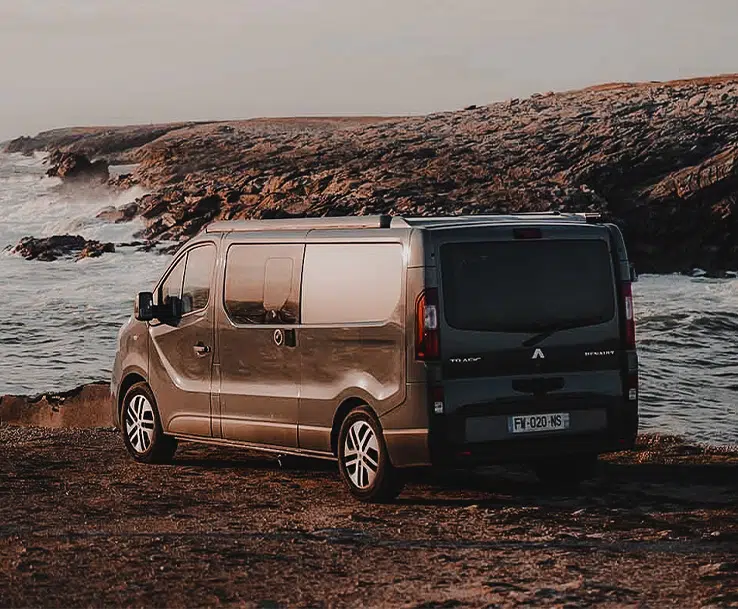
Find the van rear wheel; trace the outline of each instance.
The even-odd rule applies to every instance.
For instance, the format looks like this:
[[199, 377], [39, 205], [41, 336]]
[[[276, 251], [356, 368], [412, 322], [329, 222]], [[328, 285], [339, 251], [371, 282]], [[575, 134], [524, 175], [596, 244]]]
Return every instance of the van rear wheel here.
[[171, 436], [164, 435], [158, 411], [153, 393], [147, 384], [142, 381], [131, 386], [124, 396], [122, 413], [121, 413], [123, 437], [124, 443], [129, 454], [137, 461], [144, 463], [170, 463], [177, 447], [177, 439]]
[[339, 433], [338, 448], [339, 470], [344, 483], [352, 495], [361, 501], [375, 503], [390, 501], [398, 495], [403, 485], [399, 472], [392, 466], [380, 426], [371, 410], [365, 406], [353, 409], [343, 422]]

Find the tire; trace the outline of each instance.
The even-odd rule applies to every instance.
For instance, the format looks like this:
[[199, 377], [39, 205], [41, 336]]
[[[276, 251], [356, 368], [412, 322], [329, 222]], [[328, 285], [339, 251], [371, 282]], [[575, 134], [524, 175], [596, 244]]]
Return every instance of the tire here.
[[351, 411], [341, 425], [338, 440], [338, 452], [339, 468], [342, 479], [351, 494], [360, 501], [370, 503], [378, 503], [392, 501], [402, 489], [402, 479], [398, 471], [392, 466], [380, 426], [372, 411], [366, 406], [360, 406]]
[[586, 454], [537, 462], [534, 467], [538, 479], [545, 485], [553, 489], [571, 490], [577, 488], [583, 481], [593, 478], [596, 474], [596, 468], [598, 460], [597, 455]]
[[128, 452], [136, 461], [150, 464], [171, 462], [177, 447], [177, 441], [173, 436], [168, 436], [163, 433], [157, 406], [153, 393], [147, 384], [142, 381], [131, 386], [124, 396], [121, 414], [121, 426], [124, 443]]

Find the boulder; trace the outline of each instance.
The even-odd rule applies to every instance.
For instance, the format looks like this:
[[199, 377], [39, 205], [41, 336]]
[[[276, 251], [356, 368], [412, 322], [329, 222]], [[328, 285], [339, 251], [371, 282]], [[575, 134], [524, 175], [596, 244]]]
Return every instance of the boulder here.
[[85, 258], [95, 258], [99, 257], [104, 253], [115, 253], [115, 248], [114, 244], [110, 242], [104, 243], [97, 241], [88, 241], [84, 248], [80, 252], [77, 256], [77, 260]]
[[118, 223], [128, 222], [134, 218], [138, 211], [138, 205], [134, 202], [118, 208], [111, 206], [107, 207], [99, 212], [96, 216], [96, 218], [109, 222]]
[[49, 154], [47, 162], [51, 165], [47, 172], [47, 176], [52, 177], [59, 177], [65, 182], [90, 182], [107, 183], [110, 177], [108, 163], [103, 159], [92, 161], [84, 154], [71, 152], [65, 152], [57, 150]]
[[138, 181], [134, 175], [129, 173], [112, 177], [108, 180], [108, 184], [113, 190], [121, 192], [128, 190], [139, 184]]
[[25, 237], [10, 251], [22, 256], [27, 260], [54, 261], [61, 257], [77, 254], [77, 260], [88, 257], [98, 257], [107, 252], [115, 252], [115, 247], [113, 243], [104, 243], [94, 240], [88, 240], [78, 235], [56, 235], [48, 238]]

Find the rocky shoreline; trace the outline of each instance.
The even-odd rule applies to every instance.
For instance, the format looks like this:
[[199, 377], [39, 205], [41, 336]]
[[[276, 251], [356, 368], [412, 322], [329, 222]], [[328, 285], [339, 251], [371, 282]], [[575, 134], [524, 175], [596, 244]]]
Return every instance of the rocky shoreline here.
[[536, 211], [595, 211], [622, 226], [636, 267], [642, 272], [688, 272], [697, 267], [712, 273], [738, 269], [738, 74], [665, 83], [611, 84], [573, 92], [554, 93], [419, 117], [293, 118], [110, 128], [63, 129], [14, 140], [5, 147], [12, 152], [46, 151], [52, 155], [52, 173], [62, 166], [89, 167], [91, 178], [99, 180], [106, 163], [137, 163], [134, 173], [109, 180], [111, 189], [139, 184], [149, 192], [122, 210], [109, 210], [110, 222], [142, 217], [146, 224], [141, 239], [184, 241], [212, 220], [384, 213], [412, 215], [465, 214]]
[[110, 385], [102, 381], [81, 385], [68, 391], [46, 392], [34, 396], [20, 395], [0, 395], [0, 425], [28, 426], [50, 428], [77, 428], [110, 427], [112, 423], [112, 415], [110, 407]]

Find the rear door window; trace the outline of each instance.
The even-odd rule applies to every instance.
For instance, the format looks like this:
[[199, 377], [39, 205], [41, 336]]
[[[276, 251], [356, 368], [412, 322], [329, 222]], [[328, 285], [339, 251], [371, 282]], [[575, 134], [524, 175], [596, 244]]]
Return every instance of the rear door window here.
[[615, 317], [616, 305], [611, 257], [607, 243], [601, 240], [524, 240], [518, 241], [455, 243], [443, 245], [441, 249], [444, 316], [450, 326], [461, 330], [511, 332], [527, 332], [579, 327], [607, 322]]
[[231, 320], [237, 324], [295, 324], [299, 322], [300, 276], [304, 245], [246, 245], [235, 244], [230, 247], [227, 254], [224, 293], [224, 307]]

